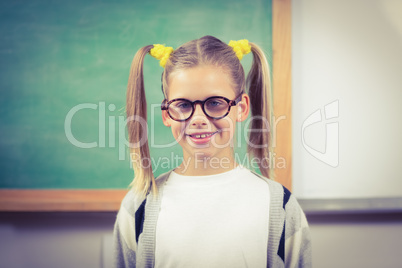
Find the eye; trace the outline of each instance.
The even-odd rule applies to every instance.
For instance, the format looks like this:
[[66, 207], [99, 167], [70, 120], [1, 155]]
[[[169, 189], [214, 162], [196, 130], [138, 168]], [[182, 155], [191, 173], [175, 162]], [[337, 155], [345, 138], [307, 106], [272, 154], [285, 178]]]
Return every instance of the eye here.
[[218, 98], [208, 100], [205, 104], [207, 109], [217, 109], [227, 107], [227, 102], [222, 99]]
[[208, 105], [213, 106], [218, 106], [222, 104], [218, 101], [212, 101], [208, 103]]
[[183, 110], [187, 110], [192, 108], [192, 106], [190, 102], [185, 100], [176, 100], [178, 101], [174, 101], [171, 105], [171, 108]]
[[189, 102], [182, 101], [184, 102], [180, 102], [176, 105], [178, 108], [185, 109], [186, 109], [192, 106], [191, 105]]

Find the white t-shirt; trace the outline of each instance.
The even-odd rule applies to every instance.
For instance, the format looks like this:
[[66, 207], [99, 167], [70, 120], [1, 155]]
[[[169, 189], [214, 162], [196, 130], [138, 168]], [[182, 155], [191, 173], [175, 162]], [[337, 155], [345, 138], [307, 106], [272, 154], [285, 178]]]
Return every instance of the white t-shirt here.
[[231, 267], [266, 267], [267, 257], [269, 210], [270, 198], [268, 184], [245, 168], [239, 166], [233, 170], [219, 174], [207, 176], [185, 176], [172, 172], [163, 190], [160, 213], [158, 219], [156, 231], [155, 267], [192, 267]]

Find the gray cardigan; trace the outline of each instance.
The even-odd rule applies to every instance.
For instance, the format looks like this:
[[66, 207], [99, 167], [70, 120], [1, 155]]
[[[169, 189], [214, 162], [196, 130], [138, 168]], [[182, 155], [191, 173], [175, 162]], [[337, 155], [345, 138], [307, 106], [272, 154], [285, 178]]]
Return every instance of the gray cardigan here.
[[[160, 208], [163, 191], [163, 187], [170, 174], [170, 171], [159, 176], [155, 181], [159, 192], [156, 196], [151, 193], [145, 197], [137, 197], [133, 191], [129, 191], [122, 202], [116, 221], [114, 231], [114, 246], [115, 266], [120, 268], [137, 267], [154, 267], [155, 241], [156, 225]], [[270, 204], [269, 233], [267, 252], [267, 267], [311, 267], [311, 247], [309, 230], [306, 218], [297, 201], [291, 193], [284, 187], [280, 184], [254, 173], [269, 184], [271, 200]]]

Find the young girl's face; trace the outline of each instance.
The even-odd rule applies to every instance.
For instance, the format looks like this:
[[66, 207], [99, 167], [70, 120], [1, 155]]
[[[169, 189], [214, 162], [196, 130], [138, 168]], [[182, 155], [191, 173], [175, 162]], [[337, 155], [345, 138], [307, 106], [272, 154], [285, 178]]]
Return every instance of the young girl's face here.
[[[182, 122], [173, 120], [168, 114], [167, 111], [163, 111], [163, 120], [165, 125], [171, 127], [173, 135], [183, 149], [183, 154], [184, 158], [195, 157], [195, 159], [204, 158], [216, 158], [216, 161], [225, 161], [225, 157], [232, 160], [232, 151], [230, 147], [235, 131], [236, 121], [242, 121], [247, 118], [249, 107], [249, 97], [244, 93], [241, 98], [241, 102], [234, 106], [230, 107], [230, 111], [228, 115], [220, 119], [213, 119], [205, 115], [200, 103], [195, 104], [193, 115], [187, 120]], [[182, 98], [191, 101], [203, 101], [208, 98], [214, 96], [220, 96], [232, 100], [236, 99], [237, 95], [231, 83], [230, 78], [221, 68], [209, 66], [199, 66], [192, 68], [178, 71], [171, 76], [169, 82], [168, 101], [175, 99]]]

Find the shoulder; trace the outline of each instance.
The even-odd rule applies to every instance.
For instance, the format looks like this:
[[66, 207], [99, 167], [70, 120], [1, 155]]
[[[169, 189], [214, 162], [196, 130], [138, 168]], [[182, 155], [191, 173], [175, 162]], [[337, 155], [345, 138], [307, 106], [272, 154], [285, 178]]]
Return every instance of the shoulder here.
[[285, 187], [281, 184], [260, 174], [259, 174], [254, 171], [250, 170], [250, 172], [264, 181], [268, 184], [271, 197], [271, 201], [274, 205], [278, 205], [282, 206], [286, 204], [291, 195], [291, 192]]
[[[117, 220], [120, 222], [129, 222], [135, 224], [135, 222], [144, 217], [144, 211], [146, 202], [149, 195], [143, 196], [145, 195], [140, 195], [136, 193], [132, 190], [129, 190], [123, 199], [119, 210]], [[170, 171], [160, 175], [156, 180], [156, 184], [159, 191], [170, 174], [170, 173]]]
[[159, 175], [155, 180], [157, 188], [158, 188], [158, 190], [162, 188], [165, 182], [166, 182], [170, 175], [172, 171], [173, 170], [169, 170], [169, 171]]
[[259, 177], [266, 182], [269, 186], [271, 198], [271, 209], [278, 209], [282, 210], [287, 214], [281, 214], [284, 216], [286, 215], [286, 220], [293, 223], [299, 222], [298, 223], [304, 222], [305, 217], [303, 212], [297, 200], [293, 194], [285, 187], [281, 184], [277, 182], [267, 178], [253, 171], [251, 171], [254, 175]]
[[123, 210], [127, 212], [128, 214], [133, 215], [134, 215], [139, 206], [145, 198], [138, 195], [132, 190], [129, 190], [123, 199], [121, 204], [120, 211]]
[[[133, 216], [142, 207], [148, 196], [143, 196], [136, 194], [133, 190], [129, 190], [123, 199], [121, 204], [120, 211], [124, 211]], [[166, 172], [160, 175], [155, 179], [156, 183], [158, 189], [162, 187], [163, 183], [167, 180], [169, 176], [171, 171]]]

